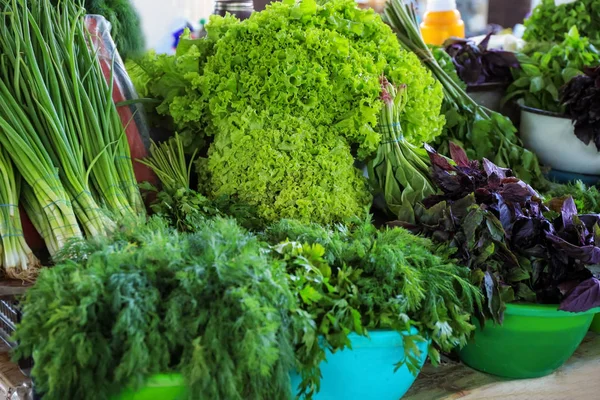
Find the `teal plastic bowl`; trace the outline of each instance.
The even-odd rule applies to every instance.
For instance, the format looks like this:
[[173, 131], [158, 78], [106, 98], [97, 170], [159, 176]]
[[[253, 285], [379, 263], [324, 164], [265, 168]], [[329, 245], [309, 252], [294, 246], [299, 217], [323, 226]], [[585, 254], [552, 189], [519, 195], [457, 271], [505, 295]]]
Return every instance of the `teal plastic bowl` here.
[[[394, 373], [395, 366], [404, 356], [402, 335], [395, 331], [371, 331], [368, 338], [354, 334], [349, 335], [353, 348], [333, 353], [327, 350], [327, 361], [321, 364], [322, 375], [320, 392], [313, 397], [316, 400], [398, 400], [409, 390], [416, 378], [404, 365]], [[423, 342], [418, 345], [421, 354], [419, 358], [421, 368], [426, 359], [428, 343]], [[297, 389], [302, 380], [297, 373], [291, 373], [292, 388]], [[413, 328], [410, 334], [417, 334], [417, 330]]]
[[[398, 400], [405, 394], [415, 381], [416, 377], [410, 373], [407, 367], [403, 366], [394, 373], [395, 366], [404, 356], [402, 335], [394, 331], [372, 331], [369, 338], [353, 334], [349, 336], [352, 344], [352, 349], [348, 349], [334, 353], [327, 351], [327, 361], [321, 365], [322, 374], [321, 391], [312, 398], [316, 400]], [[111, 400], [182, 400], [186, 398], [187, 390], [183, 377], [179, 374], [151, 376], [146, 386], [137, 391], [127, 390], [120, 395], [112, 397]], [[419, 358], [421, 368], [426, 359], [428, 342], [417, 343], [421, 354]], [[301, 382], [300, 375], [291, 372], [291, 380], [294, 395]], [[418, 334], [417, 330], [413, 328], [410, 334]]]

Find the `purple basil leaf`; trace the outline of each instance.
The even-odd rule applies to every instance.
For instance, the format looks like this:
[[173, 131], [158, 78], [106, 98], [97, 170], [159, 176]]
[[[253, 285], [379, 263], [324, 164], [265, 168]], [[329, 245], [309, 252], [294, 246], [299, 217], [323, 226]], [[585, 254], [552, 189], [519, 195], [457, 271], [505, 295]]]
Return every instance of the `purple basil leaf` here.
[[484, 52], [487, 51], [490, 39], [493, 34], [493, 32], [491, 32], [486, 35], [486, 36], [479, 44], [478, 46], [480, 50], [480, 51]]
[[503, 321], [504, 314], [503, 306], [502, 302], [500, 298], [500, 294], [497, 280], [496, 279], [493, 274], [486, 270], [484, 280], [484, 284], [486, 296], [488, 303], [488, 309], [492, 316], [495, 321], [501, 324]]
[[438, 167], [446, 171], [452, 171], [454, 168], [448, 161], [447, 159], [438, 153], [429, 145], [425, 143], [425, 148], [429, 156], [431, 162], [434, 167]]
[[483, 167], [488, 177], [490, 177], [494, 174], [498, 177], [502, 179], [506, 178], [511, 173], [510, 169], [504, 168], [499, 167], [492, 162], [485, 158], [483, 160]]
[[509, 183], [504, 186], [500, 193], [506, 202], [517, 203], [521, 203], [527, 201], [531, 195], [528, 189], [522, 186], [517, 183]]
[[449, 145], [451, 157], [456, 163], [458, 166], [463, 167], [470, 167], [470, 163], [467, 156], [465, 151], [459, 146], [455, 144], [452, 142], [450, 142]]
[[561, 303], [559, 309], [564, 311], [575, 312], [584, 312], [597, 307], [600, 307], [600, 281], [595, 278], [589, 278], [578, 285], [567, 295]]
[[594, 245], [580, 246], [574, 245], [555, 235], [550, 233], [546, 233], [546, 237], [551, 241], [553, 246], [567, 256], [575, 259], [585, 264], [596, 264], [600, 263], [600, 248]]
[[577, 209], [573, 198], [570, 196], [564, 200], [561, 210], [561, 215], [564, 229], [569, 229], [573, 224], [573, 217], [577, 215]]

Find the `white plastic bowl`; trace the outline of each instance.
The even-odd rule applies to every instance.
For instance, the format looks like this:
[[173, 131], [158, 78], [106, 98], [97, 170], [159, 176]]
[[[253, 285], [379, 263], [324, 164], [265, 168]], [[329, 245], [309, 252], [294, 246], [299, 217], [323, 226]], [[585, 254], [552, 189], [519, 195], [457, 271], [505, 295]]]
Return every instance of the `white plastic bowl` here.
[[573, 122], [569, 118], [553, 113], [528, 107], [521, 106], [521, 115], [520, 134], [525, 147], [537, 154], [542, 164], [557, 170], [574, 173], [592, 175], [600, 175], [600, 155], [593, 141], [586, 145], [575, 136]]

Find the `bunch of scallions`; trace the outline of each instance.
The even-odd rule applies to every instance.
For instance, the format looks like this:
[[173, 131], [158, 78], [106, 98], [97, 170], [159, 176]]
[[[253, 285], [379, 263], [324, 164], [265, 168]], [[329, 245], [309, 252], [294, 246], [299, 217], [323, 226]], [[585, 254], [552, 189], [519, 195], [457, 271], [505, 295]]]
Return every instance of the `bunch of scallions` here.
[[10, 159], [4, 150], [0, 148], [0, 260], [0, 264], [4, 269], [6, 276], [13, 279], [31, 280], [35, 278], [39, 270], [39, 262], [25, 241], [18, 204], [21, 179], [19, 174], [14, 171], [13, 165]]
[[144, 212], [143, 202], [136, 183], [124, 128], [112, 98], [112, 82], [106, 81], [91, 37], [85, 26], [85, 9], [76, 1], [61, 1], [54, 7], [49, 0], [0, 0], [0, 145], [10, 157], [23, 181], [20, 199], [35, 227], [42, 236], [52, 256], [70, 239], [86, 236], [107, 235], [116, 225], [114, 221]]

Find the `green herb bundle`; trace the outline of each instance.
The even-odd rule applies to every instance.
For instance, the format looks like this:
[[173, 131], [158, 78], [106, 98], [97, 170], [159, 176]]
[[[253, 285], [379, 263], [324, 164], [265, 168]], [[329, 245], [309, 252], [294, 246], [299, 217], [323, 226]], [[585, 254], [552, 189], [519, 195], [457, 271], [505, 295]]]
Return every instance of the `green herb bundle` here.
[[407, 100], [406, 84], [396, 87], [382, 77], [382, 93], [381, 98], [384, 104], [379, 117], [378, 128], [382, 140], [375, 156], [367, 165], [371, 185], [375, 190], [375, 195], [382, 194], [388, 210], [401, 220], [414, 221], [414, 214], [413, 205], [436, 192], [429, 178], [429, 160], [424, 149], [415, 147], [405, 139], [401, 124], [401, 116]]
[[[325, 350], [316, 339], [322, 335], [326, 347], [334, 351], [350, 346], [348, 335], [353, 332], [365, 336], [370, 329], [393, 329], [404, 335], [405, 360], [398, 360], [398, 366], [404, 363], [415, 374], [420, 367], [414, 342], [431, 339], [430, 356], [434, 363], [439, 362], [439, 350], [448, 351], [464, 345], [474, 328], [468, 321], [476, 306], [481, 307], [482, 293], [470, 283], [468, 269], [456, 265], [447, 259], [448, 253], [441, 248], [435, 248], [431, 241], [413, 235], [402, 228], [379, 230], [368, 221], [355, 220], [350, 227], [340, 226], [330, 229], [314, 224], [303, 224], [297, 221], [283, 220], [266, 230], [265, 237], [273, 246], [274, 252], [286, 261], [291, 284], [302, 313], [298, 313], [299, 320], [307, 313], [315, 320], [311, 330], [302, 325], [303, 330], [295, 329], [296, 356], [303, 379], [302, 388], [306, 393], [312, 393], [318, 388], [319, 372], [318, 365], [325, 357]], [[412, 325], [420, 330], [419, 336], [406, 335]]]
[[526, 29], [524, 39], [529, 42], [561, 42], [570, 29], [574, 26], [578, 28], [582, 36], [586, 36], [596, 45], [600, 45], [600, 0], [578, 0], [570, 3], [557, 6], [555, 0], [542, 0], [540, 4], [534, 9], [530, 17], [524, 21]]
[[112, 84], [107, 84], [95, 53], [90, 50], [93, 46], [84, 24], [84, 10], [71, 2], [64, 2], [55, 7], [47, 0], [1, 0], [0, 51], [3, 55], [0, 71], [0, 142], [6, 148], [18, 170], [29, 187], [25, 189], [30, 217], [39, 228], [52, 255], [60, 249], [68, 238], [81, 236], [80, 225], [88, 236], [104, 235], [115, 227], [112, 217], [124, 217], [143, 212], [143, 206], [133, 172], [127, 141], [121, 121], [112, 100]]
[[289, 371], [294, 367], [294, 356], [289, 333], [289, 311], [294, 303], [283, 264], [268, 257], [263, 246], [232, 220], [218, 219], [198, 224], [196, 234], [181, 235], [166, 227], [162, 220], [154, 218], [145, 225], [126, 226], [119, 229], [114, 238], [70, 243], [57, 257], [73, 259], [41, 272], [35, 286], [26, 294], [23, 304], [23, 319], [14, 338], [19, 342], [17, 357], [34, 357], [32, 375], [38, 391], [48, 400], [106, 400], [128, 387], [137, 388], [152, 374], [174, 371], [184, 374], [190, 399], [287, 399], [290, 395]]
[[454, 79], [446, 73], [422, 39], [413, 6], [400, 0], [389, 0], [385, 10], [385, 18], [395, 31], [402, 46], [416, 54], [431, 71], [443, 86], [445, 98], [442, 109], [447, 119], [443, 135], [438, 138], [438, 151], [449, 155], [449, 142], [454, 142], [465, 149], [469, 157], [475, 159], [488, 158], [501, 167], [511, 168], [517, 176], [527, 182], [542, 186], [547, 184], [543, 176], [536, 155], [523, 148], [516, 134], [516, 129], [508, 119], [475, 103]]
[[514, 81], [509, 87], [504, 101], [511, 99], [523, 99], [526, 106], [552, 112], [563, 113], [565, 108], [561, 103], [559, 90], [573, 78], [583, 74], [584, 67], [592, 67], [600, 64], [600, 51], [590, 44], [589, 39], [580, 35], [577, 27], [573, 26], [565, 36], [561, 44], [544, 46], [542, 48], [532, 47], [533, 51], [528, 51], [518, 56], [521, 68], [513, 70]]

